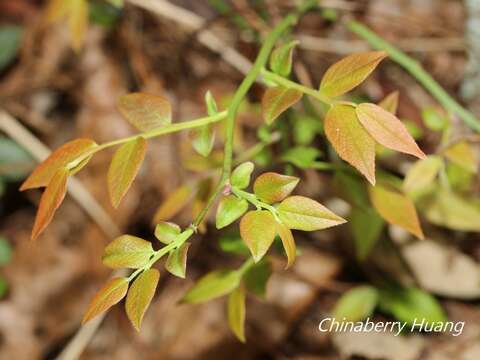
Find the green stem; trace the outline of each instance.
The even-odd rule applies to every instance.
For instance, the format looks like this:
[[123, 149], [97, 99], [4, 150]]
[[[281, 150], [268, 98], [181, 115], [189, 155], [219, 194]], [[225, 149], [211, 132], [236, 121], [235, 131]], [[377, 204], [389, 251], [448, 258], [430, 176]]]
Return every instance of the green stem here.
[[350, 21], [346, 24], [348, 29], [362, 38], [367, 41], [370, 45], [376, 49], [383, 50], [387, 52], [391, 58], [406, 70], [440, 102], [445, 108], [458, 116], [469, 126], [476, 131], [480, 131], [480, 120], [476, 118], [473, 114], [463, 107], [444, 90], [422, 67], [418, 62], [382, 38], [362, 24], [356, 21]]
[[241, 190], [235, 187], [232, 187], [232, 193], [238, 197], [246, 200], [256, 207], [259, 210], [263, 208], [264, 209], [270, 211], [277, 221], [280, 222], [278, 215], [277, 209], [271, 205], [270, 205], [259, 200], [257, 198], [254, 194]]

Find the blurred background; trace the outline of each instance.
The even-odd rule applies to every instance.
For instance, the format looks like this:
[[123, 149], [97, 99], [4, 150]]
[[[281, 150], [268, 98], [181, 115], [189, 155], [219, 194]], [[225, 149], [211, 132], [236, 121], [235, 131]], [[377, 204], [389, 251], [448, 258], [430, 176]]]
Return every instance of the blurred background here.
[[[115, 104], [119, 96], [134, 91], [165, 95], [172, 102], [174, 122], [205, 115], [204, 94], [209, 89], [224, 109], [257, 53], [262, 37], [295, 5], [295, 1], [271, 0], [129, 0], [122, 9], [102, 0], [89, 0], [89, 21], [81, 48], [72, 50], [72, 37], [65, 21], [45, 22], [46, 0], [0, 0], [0, 359], [55, 359], [74, 337], [89, 300], [111, 273], [100, 261], [104, 246], [122, 232], [153, 240], [153, 226], [158, 209], [170, 198], [179, 208], [167, 215], [183, 226], [188, 226], [215, 182], [209, 174], [220, 165], [223, 139], [220, 127], [212, 155], [205, 159], [192, 151], [191, 134], [181, 132], [149, 141], [148, 155], [133, 186], [117, 211], [110, 206], [106, 189], [106, 173], [113, 152], [99, 152], [80, 173], [46, 233], [34, 244], [29, 239], [41, 191], [17, 192], [20, 184], [47, 152], [74, 138], [89, 137], [100, 143], [137, 133], [120, 115]], [[139, 333], [131, 327], [121, 304], [112, 308], [90, 341], [80, 346], [81, 359], [264, 359], [321, 360], [346, 358], [367, 359], [480, 359], [480, 274], [478, 269], [480, 218], [477, 167], [478, 135], [456, 117], [449, 115], [417, 81], [392, 61], [386, 60], [363, 85], [354, 91], [352, 100], [378, 102], [395, 90], [399, 91], [398, 114], [427, 154], [437, 152], [447, 137], [468, 144], [468, 151], [451, 155], [447, 181], [461, 197], [441, 200], [453, 210], [441, 218], [419, 210], [427, 240], [416, 242], [398, 227], [385, 225], [375, 239], [376, 245], [365, 261], [359, 261], [352, 244], [352, 228], [348, 225], [325, 231], [295, 234], [300, 252], [294, 268], [285, 272], [282, 252], [271, 253], [275, 270], [269, 282], [266, 300], [248, 298], [245, 345], [237, 341], [227, 327], [224, 298], [201, 305], [180, 305], [176, 303], [197, 278], [212, 269], [238, 266], [242, 260], [236, 225], [219, 233], [210, 219], [205, 225], [204, 234], [196, 237], [190, 251], [186, 281], [162, 273], [159, 287]], [[294, 59], [294, 76], [299, 82], [316, 88], [329, 65], [352, 52], [368, 51], [369, 45], [346, 28], [345, 21], [357, 19], [420, 62], [449, 93], [478, 116], [480, 112], [480, 2], [476, 0], [319, 0], [320, 8], [305, 15], [292, 35], [301, 41]], [[256, 84], [242, 106], [236, 130], [235, 153], [248, 153], [262, 171], [281, 171], [302, 177], [296, 193], [315, 198], [342, 216], [349, 216], [350, 204], [342, 194], [349, 184], [338, 182], [331, 172], [315, 169], [315, 160], [328, 161], [330, 156], [321, 125], [325, 109], [311, 101], [295, 108], [271, 129], [263, 125], [259, 104], [265, 87]], [[383, 284], [384, 279], [402, 286], [414, 286], [434, 296], [452, 321], [467, 321], [462, 336], [415, 333], [397, 337], [389, 333], [320, 333], [317, 324], [330, 313], [341, 295], [358, 284]], [[377, 166], [402, 177], [414, 161], [411, 157], [380, 151]], [[190, 195], [171, 199], [184, 185]], [[392, 319], [388, 313], [377, 311], [374, 319]]]

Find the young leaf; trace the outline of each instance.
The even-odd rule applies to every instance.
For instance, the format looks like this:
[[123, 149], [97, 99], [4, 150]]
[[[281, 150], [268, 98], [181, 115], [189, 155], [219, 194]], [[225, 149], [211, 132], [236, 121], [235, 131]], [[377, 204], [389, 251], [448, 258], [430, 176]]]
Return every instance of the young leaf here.
[[295, 241], [293, 235], [291, 231], [288, 227], [283, 224], [277, 223], [277, 232], [281, 240], [288, 259], [285, 269], [287, 269], [292, 266], [295, 260], [296, 254], [296, 246]]
[[34, 225], [32, 230], [31, 239], [34, 240], [42, 233], [52, 220], [56, 211], [61, 204], [65, 196], [67, 188], [67, 182], [69, 174], [68, 170], [65, 168], [60, 168], [53, 177], [42, 195], [36, 217]]
[[193, 194], [192, 188], [187, 186], [181, 186], [174, 191], [168, 196], [157, 210], [154, 216], [153, 221], [155, 223], [159, 223], [170, 219], [178, 213], [187, 205]]
[[160, 274], [157, 269], [148, 269], [139, 275], [132, 284], [128, 292], [125, 304], [125, 309], [128, 317], [135, 329], [139, 332], [143, 317], [153, 298], [159, 280]]
[[281, 222], [291, 229], [307, 231], [315, 231], [339, 225], [347, 221], [338, 216], [319, 203], [311, 199], [301, 196], [292, 196], [287, 198], [278, 206], [279, 215]]
[[209, 91], [207, 91], [205, 95], [205, 103], [207, 108], [207, 112], [209, 116], [212, 116], [218, 113], [218, 107], [214, 98], [211, 92]]
[[300, 100], [303, 94], [298, 90], [294, 89], [290, 89], [282, 86], [275, 86], [277, 87], [268, 88], [265, 93], [262, 99], [262, 111], [263, 117], [267, 124], [272, 124], [275, 119], [279, 116], [285, 111], [296, 103]]
[[183, 303], [202, 303], [225, 295], [237, 288], [240, 283], [241, 277], [237, 271], [225, 270], [218, 270], [209, 273], [200, 279], [184, 296], [181, 301]]
[[349, 220], [351, 225], [353, 238], [355, 245], [356, 258], [361, 261], [365, 260], [379, 239], [383, 228], [385, 224], [384, 220], [371, 208], [369, 207], [366, 209], [353, 208], [351, 212]]
[[[20, 191], [35, 188], [44, 187], [48, 185], [56, 173], [60, 168], [64, 168], [70, 163], [86, 154], [90, 150], [97, 146], [95, 142], [89, 139], [76, 139], [65, 144], [56, 150], [45, 160], [40, 164], [37, 167], [21, 186]], [[80, 170], [79, 166], [75, 166], [75, 171], [70, 172], [73, 173]], [[87, 162], [82, 162], [83, 167]]]
[[386, 147], [397, 151], [413, 155], [419, 158], [425, 158], [426, 156], [418, 146], [404, 125], [395, 115], [374, 104], [362, 103], [356, 109], [356, 113], [360, 122], [368, 132], [377, 142]]
[[263, 201], [270, 204], [282, 201], [284, 199], [291, 193], [299, 182], [299, 178], [290, 176], [283, 175], [272, 172], [268, 172], [259, 176], [254, 183], [253, 189], [256, 196]]
[[211, 152], [213, 148], [215, 139], [215, 133], [213, 127], [209, 125], [207, 125], [193, 131], [193, 136], [192, 145], [196, 152], [205, 157], [207, 157]]
[[395, 115], [397, 111], [399, 99], [399, 93], [398, 91], [394, 91], [385, 97], [378, 105], [379, 106], [390, 113]]
[[340, 157], [349, 163], [362, 173], [373, 186], [375, 183], [375, 141], [359, 122], [356, 115], [353, 107], [346, 105], [335, 105], [327, 112], [325, 120], [325, 133], [328, 139]]
[[91, 319], [100, 314], [104, 312], [114, 305], [118, 303], [126, 295], [128, 288], [128, 280], [125, 278], [114, 278], [107, 283], [103, 288], [98, 291], [88, 307], [86, 312], [82, 320], [82, 324], [84, 324]]
[[443, 162], [441, 158], [435, 155], [431, 155], [426, 158], [418, 161], [408, 170], [407, 174], [403, 183], [403, 190], [407, 193], [411, 193], [415, 191], [424, 189], [433, 183], [438, 173], [443, 166]]
[[169, 222], [161, 222], [155, 226], [155, 237], [161, 242], [165, 244], [169, 244], [170, 243], [181, 233], [181, 229], [177, 224]]
[[444, 152], [445, 157], [450, 161], [455, 164], [473, 173], [477, 173], [478, 163], [477, 158], [475, 153], [472, 147], [465, 141], [461, 141], [447, 148]]
[[174, 275], [181, 278], [185, 278], [186, 271], [187, 255], [190, 244], [191, 243], [185, 242], [178, 248], [170, 252], [165, 265], [165, 269]]
[[248, 202], [244, 199], [240, 199], [233, 195], [230, 195], [222, 198], [218, 206], [216, 216], [216, 228], [220, 229], [229, 225], [235, 221], [243, 215], [248, 209]]
[[378, 185], [377, 186], [369, 188], [370, 199], [374, 207], [383, 218], [389, 223], [400, 226], [420, 239], [424, 238], [415, 207], [412, 201], [403, 194], [391, 189]]
[[337, 97], [347, 92], [362, 83], [385, 57], [387, 57], [387, 52], [379, 51], [354, 54], [348, 56], [334, 64], [328, 69], [321, 80], [320, 91], [323, 95], [330, 97]]
[[358, 286], [344, 293], [338, 301], [333, 311], [333, 314], [336, 319], [346, 319], [346, 321], [352, 321], [354, 322], [363, 320], [368, 317], [371, 316], [378, 302], [379, 296], [377, 289], [371, 286]]
[[272, 266], [271, 262], [264, 258], [263, 260], [252, 266], [245, 274], [243, 278], [247, 290], [250, 292], [263, 299], [266, 297], [267, 284], [270, 277], [272, 273]]
[[171, 121], [172, 112], [170, 103], [167, 99], [161, 96], [142, 93], [132, 93], [120, 97], [118, 101], [118, 108], [121, 113], [131, 124], [142, 132], [146, 132], [151, 130], [169, 125]]
[[230, 328], [236, 336], [241, 342], [245, 342], [245, 331], [244, 327], [246, 310], [245, 307], [246, 295], [245, 290], [243, 286], [240, 286], [232, 292], [229, 296], [228, 301], [228, 322]]
[[108, 171], [108, 190], [113, 207], [117, 208], [133, 182], [139, 170], [145, 156], [147, 143], [143, 137], [139, 136], [123, 145], [118, 149], [113, 158]]
[[273, 72], [283, 77], [287, 77], [290, 73], [292, 68], [292, 63], [293, 51], [295, 46], [299, 44], [299, 41], [293, 40], [273, 50], [270, 57], [270, 67]]
[[242, 238], [245, 242], [251, 253], [255, 262], [260, 261], [270, 247], [276, 235], [276, 222], [274, 216], [268, 211], [264, 210], [248, 211], [241, 220], [240, 225], [240, 233]]
[[87, 0], [69, 0], [70, 3], [69, 16], [68, 22], [71, 36], [72, 46], [75, 51], [79, 51], [83, 45], [88, 25], [89, 9]]
[[151, 243], [143, 239], [129, 235], [122, 235], [114, 240], [105, 248], [102, 260], [104, 265], [114, 269], [119, 268], [134, 268], [132, 269], [140, 268], [146, 265], [154, 252]]
[[251, 175], [254, 169], [254, 163], [249, 161], [243, 163], [235, 168], [231, 176], [230, 181], [231, 185], [239, 189], [243, 189], [249, 186]]

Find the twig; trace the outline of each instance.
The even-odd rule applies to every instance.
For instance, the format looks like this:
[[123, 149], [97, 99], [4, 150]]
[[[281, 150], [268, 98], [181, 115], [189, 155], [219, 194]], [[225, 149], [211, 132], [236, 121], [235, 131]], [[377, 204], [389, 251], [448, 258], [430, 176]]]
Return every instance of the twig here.
[[455, 114], [470, 127], [474, 130], [480, 132], [480, 121], [469, 111], [461, 105], [454, 99], [432, 78], [430, 74], [426, 72], [418, 62], [379, 36], [361, 23], [354, 21], [347, 22], [348, 29], [358, 35], [369, 43], [374, 48], [386, 51], [390, 56], [390, 58], [396, 62], [411, 74], [419, 82], [449, 111]]

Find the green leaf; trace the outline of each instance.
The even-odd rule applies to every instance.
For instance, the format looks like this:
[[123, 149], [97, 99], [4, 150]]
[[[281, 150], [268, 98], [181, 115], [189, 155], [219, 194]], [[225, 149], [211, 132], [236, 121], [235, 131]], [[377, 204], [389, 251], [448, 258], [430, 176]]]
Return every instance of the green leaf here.
[[241, 276], [237, 271], [227, 270], [218, 270], [209, 273], [200, 279], [184, 296], [181, 301], [183, 303], [202, 303], [228, 294], [240, 285]]
[[0, 275], [0, 299], [2, 299], [6, 294], [8, 290], [8, 284], [6, 280], [2, 277]]
[[219, 239], [219, 245], [221, 250], [225, 252], [230, 253], [241, 255], [248, 255], [250, 254], [249, 250], [242, 239], [239, 233], [235, 232], [236, 233], [232, 233], [222, 234]]
[[128, 317], [135, 329], [139, 332], [143, 317], [152, 300], [159, 281], [160, 274], [157, 269], [148, 269], [140, 274], [133, 282], [128, 292], [125, 304], [125, 309]]
[[443, 162], [441, 158], [435, 155], [431, 155], [426, 158], [418, 161], [408, 170], [407, 174], [403, 183], [403, 189], [406, 193], [410, 193], [420, 191], [424, 189], [433, 184], [436, 177], [439, 172], [443, 166]]
[[351, 225], [355, 248], [357, 258], [361, 261], [365, 260], [379, 239], [383, 228], [385, 224], [383, 220], [370, 206], [368, 209], [363, 209], [353, 208], [351, 212], [349, 220]]
[[268, 88], [265, 93], [262, 99], [262, 114], [264, 119], [267, 124], [272, 124], [274, 120], [289, 108], [299, 101], [303, 95], [301, 91], [294, 89], [288, 88], [281, 86], [275, 86], [277, 87]]
[[256, 196], [261, 200], [269, 204], [279, 202], [286, 198], [294, 189], [297, 185], [299, 181], [299, 178], [291, 176], [283, 175], [272, 172], [268, 172], [259, 176], [254, 183], [253, 189]]
[[311, 168], [314, 164], [318, 156], [322, 153], [317, 149], [313, 147], [298, 146], [293, 148], [288, 149], [286, 153], [282, 157], [283, 161], [289, 162], [302, 169], [306, 169]]
[[105, 249], [102, 259], [104, 265], [114, 269], [119, 268], [132, 268], [134, 269], [143, 267], [147, 264], [154, 251], [151, 243], [143, 239], [129, 235], [122, 235], [111, 242]]
[[373, 186], [375, 183], [375, 141], [360, 123], [355, 112], [355, 110], [351, 105], [333, 105], [326, 114], [325, 123], [325, 133], [327, 138], [341, 158], [349, 163], [362, 173]]
[[6, 238], [2, 237], [0, 237], [0, 266], [4, 266], [8, 264], [10, 262], [12, 255], [12, 250], [11, 246], [9, 242]]
[[0, 137], [0, 176], [8, 181], [17, 181], [22, 179], [26, 176], [33, 166], [33, 159], [27, 151], [17, 143], [14, 141], [5, 137]]
[[207, 112], [209, 116], [212, 116], [218, 113], [218, 107], [214, 98], [211, 92], [209, 91], [207, 91], [205, 95], [205, 103], [207, 108]]
[[307, 145], [311, 144], [317, 134], [322, 132], [322, 122], [317, 118], [295, 112], [293, 115], [293, 138], [295, 143], [299, 145]]
[[377, 289], [371, 286], [360, 286], [353, 288], [343, 294], [336, 304], [333, 313], [334, 317], [339, 320], [353, 321], [354, 322], [363, 320], [372, 315], [375, 308], [378, 302], [379, 296]]
[[147, 145], [146, 140], [140, 136], [122, 145], [117, 151], [112, 159], [108, 172], [107, 181], [108, 179], [108, 189], [111, 202], [114, 208], [118, 207], [122, 199], [128, 191], [140, 169], [142, 163], [145, 157]]
[[114, 278], [109, 281], [104, 287], [97, 292], [95, 296], [92, 300], [86, 311], [82, 320], [82, 324], [84, 324], [91, 319], [100, 314], [104, 312], [117, 303], [122, 300], [127, 293], [128, 289], [128, 280], [125, 278]]
[[236, 336], [241, 342], [245, 342], [245, 325], [244, 327], [246, 310], [245, 306], [246, 296], [245, 290], [243, 286], [241, 286], [236, 289], [229, 295], [228, 302], [228, 322], [230, 328]]
[[263, 260], [253, 265], [245, 274], [243, 278], [247, 290], [257, 296], [263, 299], [266, 297], [267, 285], [269, 279], [273, 271], [272, 267], [272, 263], [266, 259]]
[[[213, 126], [207, 125], [194, 130], [194, 138], [192, 141], [192, 145], [197, 152], [202, 156], [207, 157], [211, 152], [213, 148], [215, 139], [215, 134]], [[210, 91], [205, 94], [205, 101], [207, 109], [208, 115], [212, 116], [218, 113], [217, 105]]]
[[474, 150], [470, 144], [465, 141], [460, 141], [447, 148], [444, 152], [444, 156], [450, 161], [455, 164], [465, 169], [470, 172], [477, 173], [478, 163], [477, 157]]
[[293, 51], [295, 46], [299, 44], [299, 41], [293, 40], [273, 50], [270, 57], [270, 67], [273, 72], [283, 77], [287, 77], [290, 73], [292, 68], [292, 63]]
[[380, 185], [369, 188], [369, 193], [372, 204], [379, 214], [388, 222], [395, 225], [400, 226], [420, 239], [423, 239], [424, 237], [417, 214], [414, 204], [408, 197], [392, 188], [388, 188]]
[[107, 0], [108, 2], [117, 7], [123, 7], [124, 4], [124, 0]]
[[243, 163], [235, 168], [231, 176], [230, 181], [231, 185], [239, 189], [243, 189], [249, 186], [250, 182], [251, 175], [254, 169], [254, 163], [249, 161]]
[[172, 124], [171, 123], [172, 111], [171, 106], [168, 100], [161, 96], [142, 93], [132, 93], [120, 97], [118, 101], [118, 108], [122, 115], [135, 127], [141, 131], [145, 132]]
[[448, 125], [449, 120], [446, 115], [435, 108], [431, 107], [427, 107], [422, 112], [422, 116], [424, 123], [430, 130], [437, 131], [443, 131]]
[[276, 234], [276, 221], [272, 214], [266, 210], [256, 210], [254, 211], [250, 211], [245, 214], [240, 223], [240, 233], [242, 238], [245, 242], [250, 251], [255, 262], [260, 261], [272, 244]]
[[[111, 30], [116, 24], [120, 18], [121, 14], [121, 10], [114, 4], [110, 4], [117, 0], [111, 0], [111, 3], [107, 3], [103, 1], [95, 0], [97, 1], [89, 1], [89, 20], [93, 23], [98, 24], [104, 27], [108, 30]], [[116, 1], [120, 2], [119, 0]]]
[[347, 92], [362, 83], [385, 57], [387, 57], [387, 53], [383, 51], [376, 51], [374, 52], [369, 52], [353, 54], [344, 58], [331, 66], [326, 72], [321, 80], [320, 89], [320, 93], [329, 97], [337, 97]]
[[190, 246], [190, 243], [186, 242], [181, 245], [181, 246], [174, 250], [170, 252], [165, 265], [165, 269], [174, 275], [181, 278], [185, 278], [186, 272], [187, 256], [188, 250]]
[[282, 223], [291, 229], [307, 231], [315, 231], [339, 225], [345, 222], [345, 220], [335, 214], [319, 203], [311, 199], [301, 196], [293, 196], [285, 199], [278, 207], [279, 216]]
[[18, 52], [20, 45], [23, 29], [18, 26], [2, 26], [0, 29], [0, 72], [6, 68], [15, 58]]
[[357, 207], [363, 209], [370, 207], [367, 190], [364, 183], [358, 175], [339, 171], [335, 175], [335, 184], [336, 190], [340, 195], [344, 199], [348, 202]]
[[296, 253], [296, 246], [295, 241], [293, 235], [291, 231], [288, 227], [283, 224], [277, 223], [277, 232], [281, 240], [288, 260], [285, 269], [287, 269], [292, 266], [295, 261]]
[[371, 136], [380, 144], [388, 148], [401, 152], [413, 155], [419, 158], [425, 158], [426, 156], [418, 146], [404, 125], [395, 115], [374, 104], [362, 103], [356, 109], [356, 113], [360, 122]]
[[161, 222], [155, 226], [155, 237], [161, 242], [165, 244], [168, 244], [175, 240], [181, 232], [181, 229], [177, 224], [169, 222]]
[[248, 209], [248, 204], [247, 200], [238, 198], [234, 195], [230, 195], [222, 198], [218, 206], [216, 217], [216, 228], [219, 229], [223, 228], [229, 225], [235, 221], [243, 215]]
[[398, 320], [406, 323], [411, 326], [415, 323], [419, 324], [423, 319], [428, 323], [435, 323], [442, 322], [447, 320], [446, 315], [444, 311], [436, 299], [428, 293], [422, 290], [415, 288], [408, 288], [404, 289], [395, 289], [381, 290], [379, 306], [384, 311], [392, 314]]

